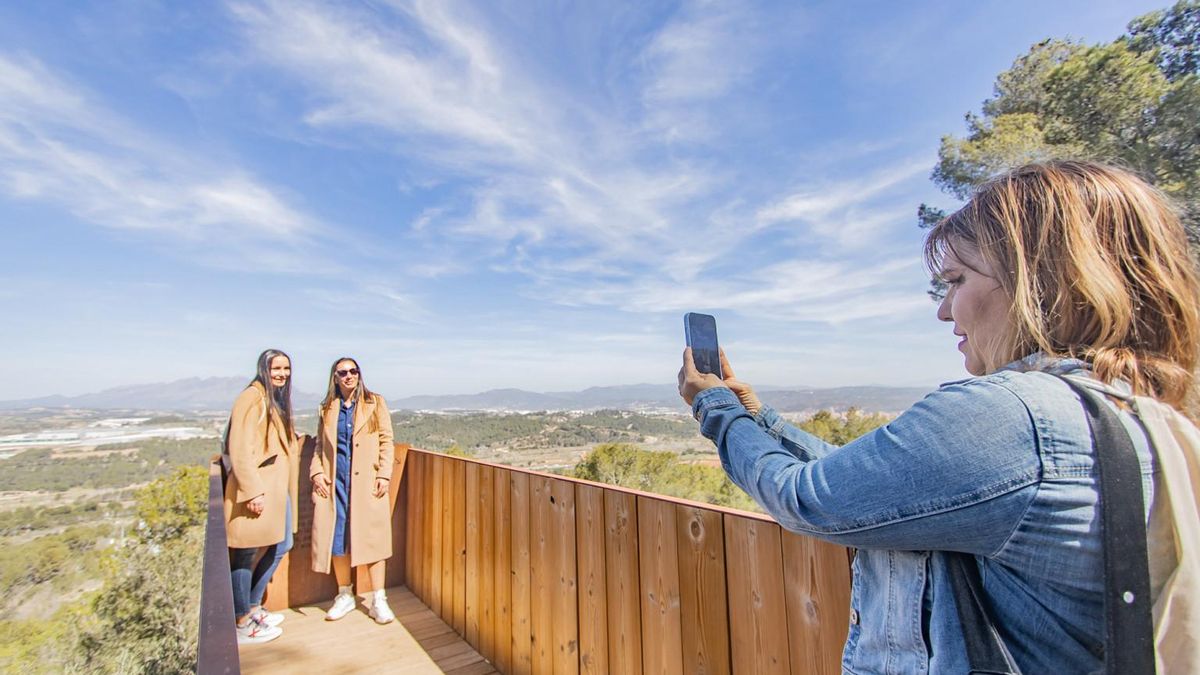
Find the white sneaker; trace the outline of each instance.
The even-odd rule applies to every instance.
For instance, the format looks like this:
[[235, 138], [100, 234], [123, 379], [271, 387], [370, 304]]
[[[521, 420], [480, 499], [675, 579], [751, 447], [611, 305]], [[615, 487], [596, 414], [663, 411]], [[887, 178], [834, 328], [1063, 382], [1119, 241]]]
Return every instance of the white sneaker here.
[[332, 606], [327, 613], [326, 620], [332, 621], [337, 620], [342, 618], [355, 608], [356, 604], [354, 595], [347, 591], [341, 591], [337, 596]]
[[275, 627], [282, 623], [285, 619], [285, 615], [281, 613], [270, 612], [260, 608], [260, 610], [254, 613], [254, 617], [260, 622], [270, 627]]
[[384, 590], [378, 590], [373, 592], [373, 596], [371, 606], [368, 613], [378, 624], [385, 624], [394, 620], [395, 616], [387, 603]]
[[251, 617], [244, 626], [236, 626], [237, 643], [240, 645], [257, 644], [271, 641], [279, 637], [283, 633], [280, 628], [266, 625], [255, 618]]

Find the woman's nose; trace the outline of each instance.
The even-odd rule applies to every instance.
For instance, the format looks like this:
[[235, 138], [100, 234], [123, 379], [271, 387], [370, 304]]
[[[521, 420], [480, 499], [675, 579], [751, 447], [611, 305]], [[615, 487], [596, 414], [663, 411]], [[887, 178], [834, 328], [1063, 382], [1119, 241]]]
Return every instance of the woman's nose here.
[[948, 291], [937, 308], [937, 318], [942, 321], [948, 322], [953, 321], [953, 318], [951, 310], [951, 296]]

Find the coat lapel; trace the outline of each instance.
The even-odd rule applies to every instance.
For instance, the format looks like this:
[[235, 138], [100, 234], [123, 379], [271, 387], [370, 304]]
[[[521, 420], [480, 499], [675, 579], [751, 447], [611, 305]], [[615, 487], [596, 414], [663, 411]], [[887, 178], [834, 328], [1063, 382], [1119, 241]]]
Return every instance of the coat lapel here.
[[289, 454], [293, 452], [294, 439], [289, 439], [286, 428], [279, 416], [272, 413], [265, 388], [260, 382], [256, 381], [251, 384], [256, 388], [260, 396], [261, 403], [266, 420], [267, 429], [266, 434], [274, 433], [284, 451]]
[[336, 454], [337, 442], [337, 424], [341, 403], [339, 399], [336, 399], [320, 411], [323, 417], [323, 430], [325, 447], [329, 449], [329, 455], [332, 459]]
[[291, 454], [293, 451], [294, 440], [288, 438], [286, 426], [278, 416], [272, 416], [273, 425], [271, 425], [275, 430], [276, 435], [282, 447], [287, 454]]
[[354, 435], [357, 435], [360, 430], [367, 424], [367, 422], [374, 413], [375, 404], [373, 400], [369, 402], [363, 398], [359, 398], [355, 407]]

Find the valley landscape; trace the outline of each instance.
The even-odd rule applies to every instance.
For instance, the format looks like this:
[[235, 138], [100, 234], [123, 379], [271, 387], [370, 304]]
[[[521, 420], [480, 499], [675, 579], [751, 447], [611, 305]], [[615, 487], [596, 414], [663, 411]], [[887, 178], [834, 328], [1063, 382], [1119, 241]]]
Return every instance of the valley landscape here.
[[[28, 673], [90, 668], [87, 643], [118, 643], [104, 634], [130, 619], [125, 610], [145, 604], [130, 595], [148, 579], [129, 579], [125, 570], [136, 563], [157, 585], [162, 576], [181, 573], [155, 552], [167, 544], [179, 561], [199, 557], [208, 460], [218, 452], [229, 404], [246, 382], [241, 378], [196, 378], [189, 381], [121, 388], [82, 396], [0, 402], [0, 612], [0, 670], [6, 671], [23, 662]], [[396, 440], [427, 450], [457, 454], [521, 468], [565, 474], [755, 511], [752, 501], [724, 477], [712, 444], [703, 437], [672, 385], [637, 385], [552, 393], [501, 390], [461, 396], [419, 396], [390, 398]], [[761, 395], [792, 420], [831, 440], [869, 430], [890, 417], [861, 411], [903, 409], [923, 393], [917, 390], [861, 387], [832, 390], [769, 388]], [[180, 578], [156, 612], [179, 612], [185, 627], [195, 618], [187, 612], [198, 596], [197, 578]], [[316, 433], [316, 396], [295, 393], [297, 416], [298, 433]]]

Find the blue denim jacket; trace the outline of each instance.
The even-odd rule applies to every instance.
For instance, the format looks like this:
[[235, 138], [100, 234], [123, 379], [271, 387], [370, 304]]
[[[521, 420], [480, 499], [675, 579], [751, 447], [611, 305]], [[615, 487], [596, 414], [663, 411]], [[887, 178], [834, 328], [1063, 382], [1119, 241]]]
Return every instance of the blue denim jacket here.
[[[975, 554], [993, 620], [1024, 673], [1081, 673], [1103, 669], [1103, 576], [1093, 449], [1087, 419], [1077, 395], [1060, 379], [1046, 372], [1009, 370], [942, 386], [887, 425], [839, 449], [791, 425], [766, 406], [752, 417], [728, 388], [701, 391], [692, 405], [703, 434], [717, 445], [724, 470], [786, 529], [860, 549], [854, 560], [851, 623], [842, 663], [848, 673], [966, 673], [963, 639], [947, 573], [945, 550]], [[1132, 414], [1120, 413], [1141, 459], [1147, 512], [1153, 496], [1153, 465], [1144, 430]]]

